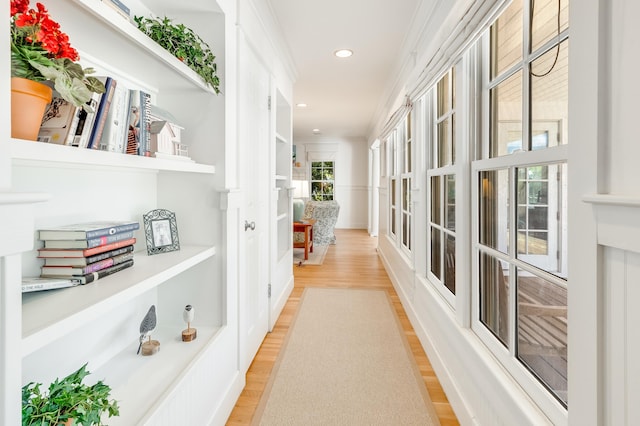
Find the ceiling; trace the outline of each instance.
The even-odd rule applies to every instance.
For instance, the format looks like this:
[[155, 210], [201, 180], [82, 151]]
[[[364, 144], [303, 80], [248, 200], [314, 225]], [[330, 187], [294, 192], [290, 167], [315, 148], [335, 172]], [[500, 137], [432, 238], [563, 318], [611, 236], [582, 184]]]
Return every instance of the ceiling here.
[[[395, 83], [394, 76], [404, 41], [421, 0], [268, 0], [288, 46], [298, 75], [293, 88], [293, 134], [295, 140], [319, 140], [368, 137], [373, 128], [376, 113], [387, 99], [389, 87]], [[341, 59], [334, 56], [334, 51], [345, 48], [353, 50], [354, 54], [349, 58]], [[307, 108], [299, 108], [294, 105], [303, 102], [307, 104]], [[314, 133], [312, 129], [319, 129], [319, 133]]]

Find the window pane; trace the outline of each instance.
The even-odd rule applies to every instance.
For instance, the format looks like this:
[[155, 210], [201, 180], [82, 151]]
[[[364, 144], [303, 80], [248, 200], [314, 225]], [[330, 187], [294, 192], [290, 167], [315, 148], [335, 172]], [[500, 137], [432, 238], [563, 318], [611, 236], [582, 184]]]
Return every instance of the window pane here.
[[445, 178], [445, 192], [446, 196], [445, 215], [445, 224], [446, 228], [452, 231], [455, 231], [455, 175], [446, 175]]
[[445, 269], [444, 280], [444, 284], [455, 296], [455, 237], [447, 233], [446, 238], [445, 246], [446, 244], [445, 252], [444, 265]]
[[441, 167], [450, 164], [450, 136], [451, 122], [450, 118], [448, 118], [437, 124], [438, 138], [437, 148], [438, 150], [438, 164], [436, 164], [436, 167]]
[[441, 279], [441, 231], [437, 228], [431, 226], [431, 271], [437, 278]]
[[509, 246], [508, 230], [509, 222], [509, 210], [508, 169], [503, 169], [494, 171], [484, 171], [480, 173], [480, 214], [479, 235], [480, 243], [508, 254]]
[[553, 146], [568, 143], [567, 137], [562, 137], [564, 129], [568, 127], [568, 40], [556, 47], [551, 49], [531, 64], [532, 79], [531, 84], [531, 94], [532, 98], [531, 105], [533, 128], [534, 145], [533, 149], [536, 149], [536, 136], [541, 137], [540, 135], [536, 135], [535, 131], [538, 126], [544, 126], [544, 123], [554, 123], [557, 128], [554, 132], [549, 132], [541, 136], [549, 139], [545, 141], [540, 141], [540, 145]]
[[537, 0], [533, 3], [531, 36], [532, 44], [532, 51], [537, 50], [543, 44], [563, 31], [568, 28], [569, 0]]
[[491, 107], [491, 124], [490, 157], [495, 157], [505, 155], [523, 149], [522, 124], [522, 72], [518, 71], [490, 91]]
[[455, 124], [455, 114], [452, 114], [451, 118], [450, 116], [451, 122], [451, 136], [450, 140], [451, 164], [455, 164], [456, 160], [455, 141], [456, 143]]
[[440, 186], [441, 176], [432, 176], [431, 179], [431, 222], [439, 225], [441, 224], [440, 209], [441, 201], [440, 190]]
[[508, 264], [492, 256], [485, 253], [480, 253], [480, 261], [479, 265], [480, 277], [480, 320], [506, 347], [508, 344], [508, 323], [509, 313], [508, 294], [510, 288], [509, 271]]
[[437, 116], [441, 117], [447, 113], [451, 110], [449, 99], [450, 99], [449, 82], [449, 73], [446, 73], [441, 80], [437, 83]]
[[520, 361], [566, 405], [567, 401], [567, 289], [518, 269], [517, 274], [517, 356]]
[[396, 204], [396, 179], [390, 179], [390, 204], [393, 206], [397, 205]]
[[522, 42], [523, 36], [522, 32], [523, 24], [522, 0], [514, 0], [511, 4], [501, 15], [491, 28], [491, 78], [494, 78], [522, 59]]
[[406, 179], [402, 179], [402, 207], [405, 211], [409, 210], [410, 202], [410, 180], [405, 178]]
[[409, 249], [411, 248], [410, 243], [410, 217], [408, 214], [404, 213], [402, 215], [403, 227], [403, 231], [402, 233], [403, 237], [402, 241], [405, 246]]
[[546, 271], [563, 277], [565, 276], [566, 244], [567, 167], [564, 163], [541, 166], [534, 166], [517, 169], [517, 198], [518, 258]]

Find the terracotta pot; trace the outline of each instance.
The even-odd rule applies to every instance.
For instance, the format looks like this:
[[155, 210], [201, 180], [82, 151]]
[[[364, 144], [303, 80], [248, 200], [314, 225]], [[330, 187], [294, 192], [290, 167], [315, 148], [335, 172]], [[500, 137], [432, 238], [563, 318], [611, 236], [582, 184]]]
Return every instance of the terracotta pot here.
[[45, 84], [26, 79], [15, 77], [11, 77], [11, 137], [16, 138], [36, 141], [47, 103], [51, 103], [52, 97], [52, 89]]

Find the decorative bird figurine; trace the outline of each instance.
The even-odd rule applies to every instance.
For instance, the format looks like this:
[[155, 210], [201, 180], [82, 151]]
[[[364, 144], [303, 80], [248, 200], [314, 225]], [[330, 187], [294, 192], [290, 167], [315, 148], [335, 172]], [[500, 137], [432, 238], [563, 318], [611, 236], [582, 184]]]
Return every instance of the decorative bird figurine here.
[[188, 324], [188, 328], [190, 328], [190, 324], [193, 320], [195, 311], [191, 304], [187, 304], [189, 305], [186, 305], [184, 310], [183, 313], [183, 317], [184, 321]]
[[140, 325], [140, 335], [139, 342], [140, 342], [137, 354], [139, 354], [143, 343], [146, 337], [150, 337], [150, 333], [154, 331], [156, 327], [157, 320], [156, 315], [155, 305], [152, 305], [143, 319]]
[[192, 305], [188, 304], [185, 308], [183, 312], [183, 319], [187, 324], [188, 328], [182, 331], [182, 341], [187, 342], [193, 341], [197, 336], [197, 331], [195, 328], [191, 328], [191, 322], [193, 321], [195, 310]]

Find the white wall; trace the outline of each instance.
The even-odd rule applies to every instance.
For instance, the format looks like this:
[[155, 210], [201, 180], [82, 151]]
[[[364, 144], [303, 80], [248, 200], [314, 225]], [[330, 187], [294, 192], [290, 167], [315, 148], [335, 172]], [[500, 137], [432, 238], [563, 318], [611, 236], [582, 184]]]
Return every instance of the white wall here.
[[294, 141], [297, 151], [297, 161], [301, 163], [299, 168], [294, 168], [294, 179], [303, 175], [310, 177], [310, 164], [307, 160], [307, 153], [324, 153], [315, 155], [327, 155], [328, 160], [335, 159], [335, 200], [340, 204], [340, 212], [335, 228], [358, 229], [367, 229], [368, 207], [368, 150], [366, 140], [362, 138], [345, 138], [337, 140], [324, 140], [320, 143], [314, 140], [304, 141], [300, 140]]

